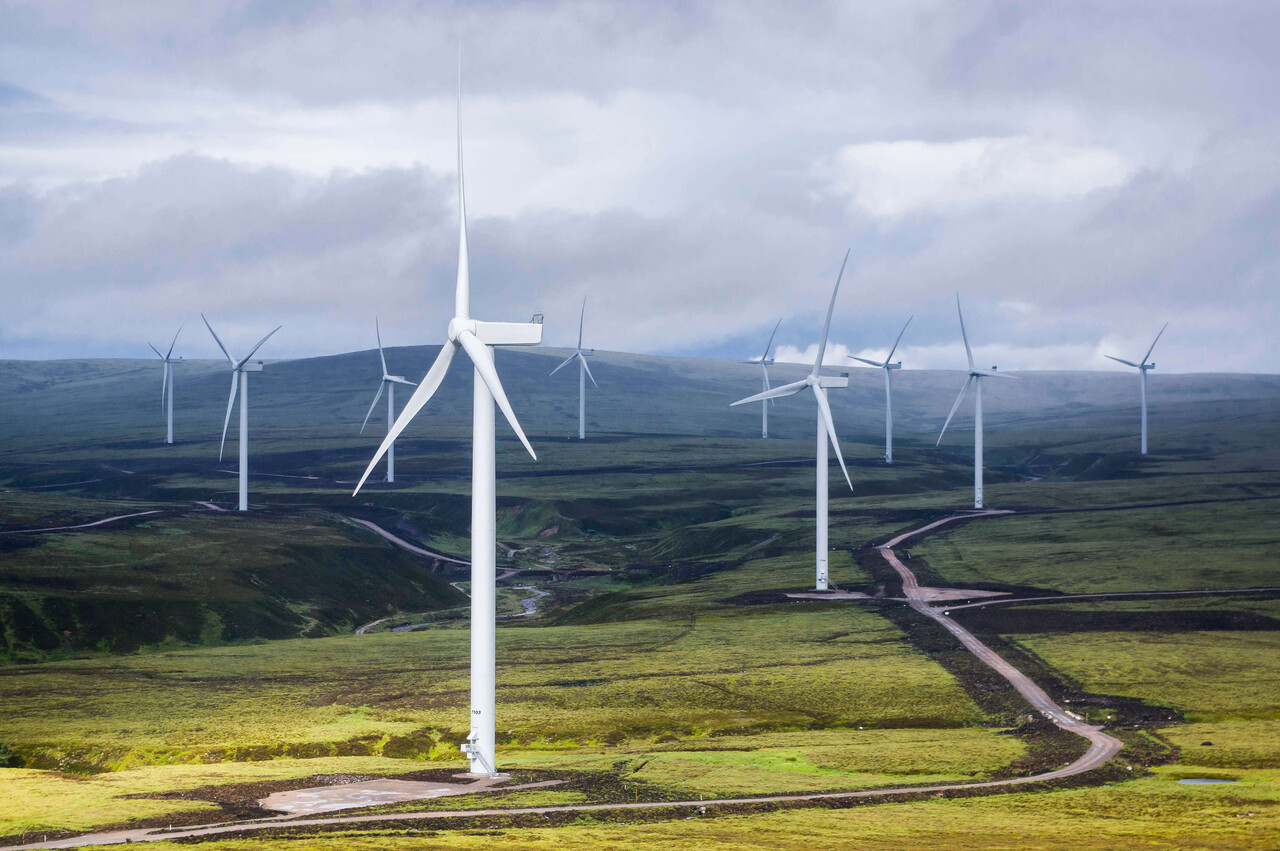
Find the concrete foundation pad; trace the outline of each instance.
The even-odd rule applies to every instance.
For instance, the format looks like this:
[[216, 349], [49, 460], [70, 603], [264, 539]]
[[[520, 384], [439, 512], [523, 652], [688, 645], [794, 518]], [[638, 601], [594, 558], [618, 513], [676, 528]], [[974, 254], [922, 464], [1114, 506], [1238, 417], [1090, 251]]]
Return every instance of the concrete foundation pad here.
[[406, 780], [383, 778], [351, 783], [278, 792], [260, 800], [259, 804], [265, 809], [295, 815], [309, 815], [351, 809], [364, 808], [384, 804], [494, 791], [507, 791], [560, 784], [559, 780], [513, 786], [503, 786], [511, 777], [503, 773], [493, 777], [472, 778], [469, 774], [454, 775], [459, 782], [441, 782]]
[[848, 600], [871, 599], [867, 594], [859, 592], [841, 591], [815, 591], [809, 592], [787, 593], [786, 596], [793, 599], [816, 600]]

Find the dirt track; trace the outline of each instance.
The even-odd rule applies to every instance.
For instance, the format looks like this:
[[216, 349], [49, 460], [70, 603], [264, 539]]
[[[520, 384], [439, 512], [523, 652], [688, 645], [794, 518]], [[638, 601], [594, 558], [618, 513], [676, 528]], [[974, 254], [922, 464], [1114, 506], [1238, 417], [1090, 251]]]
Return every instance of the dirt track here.
[[914, 575], [897, 557], [892, 549], [908, 539], [949, 523], [971, 518], [996, 516], [1013, 513], [1006, 511], [985, 511], [947, 517], [915, 530], [899, 535], [877, 548], [903, 580], [903, 589], [910, 606], [919, 613], [936, 621], [950, 632], [976, 657], [1003, 676], [1037, 710], [1057, 727], [1085, 738], [1090, 742], [1089, 750], [1072, 764], [1045, 777], [1064, 777], [1085, 772], [1098, 767], [1115, 755], [1123, 746], [1119, 740], [1103, 732], [1101, 727], [1090, 725], [1058, 706], [1041, 688], [939, 609], [932, 607], [922, 594]]
[[162, 513], [160, 509], [120, 515], [82, 524], [54, 527], [13, 530], [1, 534], [16, 534], [39, 533], [69, 531], [90, 528], [122, 520]]
[[410, 552], [427, 557], [462, 565], [469, 565], [469, 562], [428, 550], [411, 544], [372, 522], [356, 518], [348, 518], [353, 522], [365, 527], [392, 543]]

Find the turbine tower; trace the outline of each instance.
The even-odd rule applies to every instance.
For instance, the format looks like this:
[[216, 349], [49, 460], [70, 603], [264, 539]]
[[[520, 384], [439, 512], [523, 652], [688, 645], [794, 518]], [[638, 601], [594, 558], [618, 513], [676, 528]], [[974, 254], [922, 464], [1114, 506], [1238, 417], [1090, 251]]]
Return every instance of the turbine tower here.
[[[384, 389], [388, 391], [387, 414], [387, 425], [389, 433], [393, 425], [395, 417], [394, 388], [396, 384], [408, 386], [417, 386], [412, 382], [407, 380], [402, 376], [389, 375], [380, 338], [380, 328], [375, 317], [375, 329], [377, 337], [379, 354], [382, 367], [382, 376], [378, 390], [362, 425], [360, 432], [362, 434], [373, 411], [382, 395]], [[385, 481], [394, 483], [394, 443], [387, 450], [387, 470]]]
[[730, 404], [734, 406], [793, 395], [806, 388], [812, 389], [817, 405], [816, 497], [816, 589], [820, 591], [828, 590], [828, 461], [827, 442], [829, 438], [850, 489], [852, 485], [839, 446], [825, 389], [848, 387], [848, 376], [835, 377], [820, 375], [833, 310], [841, 279], [849, 254], [847, 250], [834, 288], [812, 371], [805, 379], [762, 392]]
[[263, 344], [283, 326], [278, 326], [261, 339], [244, 358], [237, 360], [231, 356], [226, 348], [213, 330], [207, 319], [201, 314], [202, 319], [232, 367], [232, 380], [218, 460], [222, 460], [230, 417], [235, 404], [237, 387], [240, 392], [239, 435], [239, 488], [238, 511], [248, 511], [248, 373], [263, 371], [262, 361], [255, 363], [248, 362]]
[[1135, 368], [1139, 370], [1140, 378], [1141, 408], [1141, 454], [1147, 454], [1148, 445], [1147, 440], [1147, 372], [1157, 365], [1153, 362], [1149, 363], [1148, 359], [1151, 355], [1157, 342], [1169, 323], [1165, 322], [1148, 351], [1140, 363], [1135, 363], [1108, 355], [1104, 356], [1112, 360]]
[[957, 292], [957, 309], [969, 366], [968, 377], [949, 414], [935, 446], [939, 445], [951, 420], [962, 402], [971, 385], [975, 388], [974, 482], [974, 508], [980, 509], [984, 508], [983, 491], [983, 428], [982, 379], [989, 377], [1013, 378], [1013, 376], [998, 373], [995, 367], [989, 370], [976, 369], [964, 326], [959, 297]]
[[148, 341], [148, 345], [163, 362], [162, 393], [162, 415], [167, 411], [167, 423], [166, 444], [173, 444], [173, 390], [172, 353], [178, 335], [182, 328], [181, 324], [167, 352], [163, 354], [153, 345]]
[[891, 379], [892, 370], [897, 370], [903, 368], [901, 362], [890, 362], [908, 325], [913, 317], [909, 317], [884, 362], [879, 362], [856, 356], [849, 356], [854, 360], [882, 369], [884, 376], [886, 400], [885, 417], [886, 430], [885, 459], [886, 463], [893, 464], [892, 414]]
[[584, 350], [582, 346], [583, 338], [583, 325], [585, 314], [586, 297], [584, 297], [580, 321], [578, 344], [574, 353], [567, 358], [551, 371], [550, 375], [553, 375], [561, 369], [576, 360], [579, 364], [579, 423], [578, 436], [580, 440], [585, 439], [585, 381], [589, 376], [593, 385], [598, 388], [597, 384], [588, 367], [586, 357], [594, 354], [594, 349]]
[[[758, 361], [752, 360], [745, 362], [753, 364], [758, 363], [762, 369], [762, 390], [767, 391], [771, 389], [767, 367], [775, 362], [770, 355], [776, 334], [781, 322], [780, 318], [772, 332], [763, 354]], [[771, 399], [762, 400], [762, 439], [768, 439], [768, 410], [770, 405], [776, 403]]]
[[533, 346], [542, 342], [541, 322], [520, 323], [488, 322], [470, 318], [469, 274], [459, 97], [458, 162], [459, 219], [460, 223], [458, 271], [455, 295], [455, 315], [448, 325], [447, 338], [437, 358], [384, 439], [357, 486], [357, 494], [384, 453], [437, 390], [458, 350], [463, 349], [474, 367], [473, 398], [471, 561], [471, 725], [467, 742], [461, 747], [470, 760], [470, 774], [496, 776], [495, 749], [496, 530], [495, 401], [531, 457], [537, 458], [510, 405], [494, 365], [493, 346]]

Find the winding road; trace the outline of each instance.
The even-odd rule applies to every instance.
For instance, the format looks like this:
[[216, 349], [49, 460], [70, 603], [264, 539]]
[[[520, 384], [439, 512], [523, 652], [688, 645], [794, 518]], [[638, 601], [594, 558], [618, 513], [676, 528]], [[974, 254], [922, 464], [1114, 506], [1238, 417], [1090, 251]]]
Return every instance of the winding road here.
[[75, 525], [14, 530], [7, 531], [0, 534], [21, 534], [68, 531], [95, 527], [122, 520], [162, 513], [159, 509], [115, 516], [91, 522]]
[[1040, 779], [1071, 776], [1097, 768], [1114, 756], [1123, 746], [1119, 740], [1103, 731], [1102, 727], [1088, 724], [1060, 707], [1035, 683], [948, 616], [944, 610], [932, 607], [918, 585], [914, 573], [899, 560], [893, 549], [904, 541], [944, 525], [961, 520], [1004, 515], [1014, 513], [1009, 511], [982, 511], [950, 516], [897, 536], [877, 548], [902, 579], [904, 593], [912, 609], [942, 625], [980, 660], [1002, 676], [1039, 712], [1059, 728], [1083, 737], [1091, 743], [1088, 750], [1073, 763]]
[[[912, 609], [942, 625], [979, 659], [1002, 675], [1032, 706], [1057, 727], [1087, 739], [1090, 747], [1079, 759], [1059, 769], [1019, 778], [927, 786], [884, 788], [851, 791], [656, 802], [589, 804], [518, 808], [433, 811], [345, 816], [309, 817], [244, 821], [170, 830], [142, 828], [98, 833], [58, 840], [0, 848], [4, 851], [38, 848], [58, 848], [195, 838], [295, 827], [312, 827], [513, 815], [666, 809], [692, 809], [726, 805], [763, 804], [866, 798], [887, 798], [965, 790], [1019, 786], [1074, 776], [1100, 767], [1119, 752], [1124, 745], [1099, 726], [1089, 725], [1060, 707], [1037, 685], [939, 609], [929, 606], [914, 576], [892, 550], [906, 540], [955, 521], [1013, 513], [1000, 510], [953, 515], [896, 536], [877, 548], [902, 579], [904, 592]], [[356, 520], [396, 543], [405, 544], [371, 523]]]
[[463, 565], [470, 565], [468, 561], [462, 560], [416, 546], [408, 542], [370, 521], [356, 518], [347, 518], [352, 522], [364, 526], [390, 542], [412, 553], [452, 563]]

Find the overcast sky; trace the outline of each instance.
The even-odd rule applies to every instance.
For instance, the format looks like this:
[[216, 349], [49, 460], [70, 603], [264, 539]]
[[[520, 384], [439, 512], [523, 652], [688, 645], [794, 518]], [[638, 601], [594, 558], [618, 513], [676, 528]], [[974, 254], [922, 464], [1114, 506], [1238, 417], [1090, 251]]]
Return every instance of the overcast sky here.
[[0, 2], [0, 358], [142, 356], [186, 323], [175, 352], [190, 358], [220, 356], [198, 316], [203, 310], [235, 354], [283, 321], [263, 356], [295, 357], [371, 348], [376, 314], [388, 346], [443, 342], [456, 270], [455, 80], [458, 43], [463, 47], [463, 103], [474, 316], [515, 321], [544, 310], [547, 345], [572, 344], [582, 297], [588, 296], [586, 346], [675, 355], [758, 356], [777, 318], [780, 359], [810, 357], [841, 256], [853, 249], [835, 313], [828, 363], [847, 353], [884, 354], [908, 316], [915, 315], [898, 352], [908, 369], [962, 366], [954, 297], [960, 291], [977, 359], [1007, 369], [1105, 369], [1103, 352], [1138, 361], [1163, 323], [1171, 324], [1153, 357], [1162, 370], [1280, 372], [1277, 228], [1280, 223], [1280, 5], [1273, 3], [1102, 2], [618, 3], [97, 2]]

